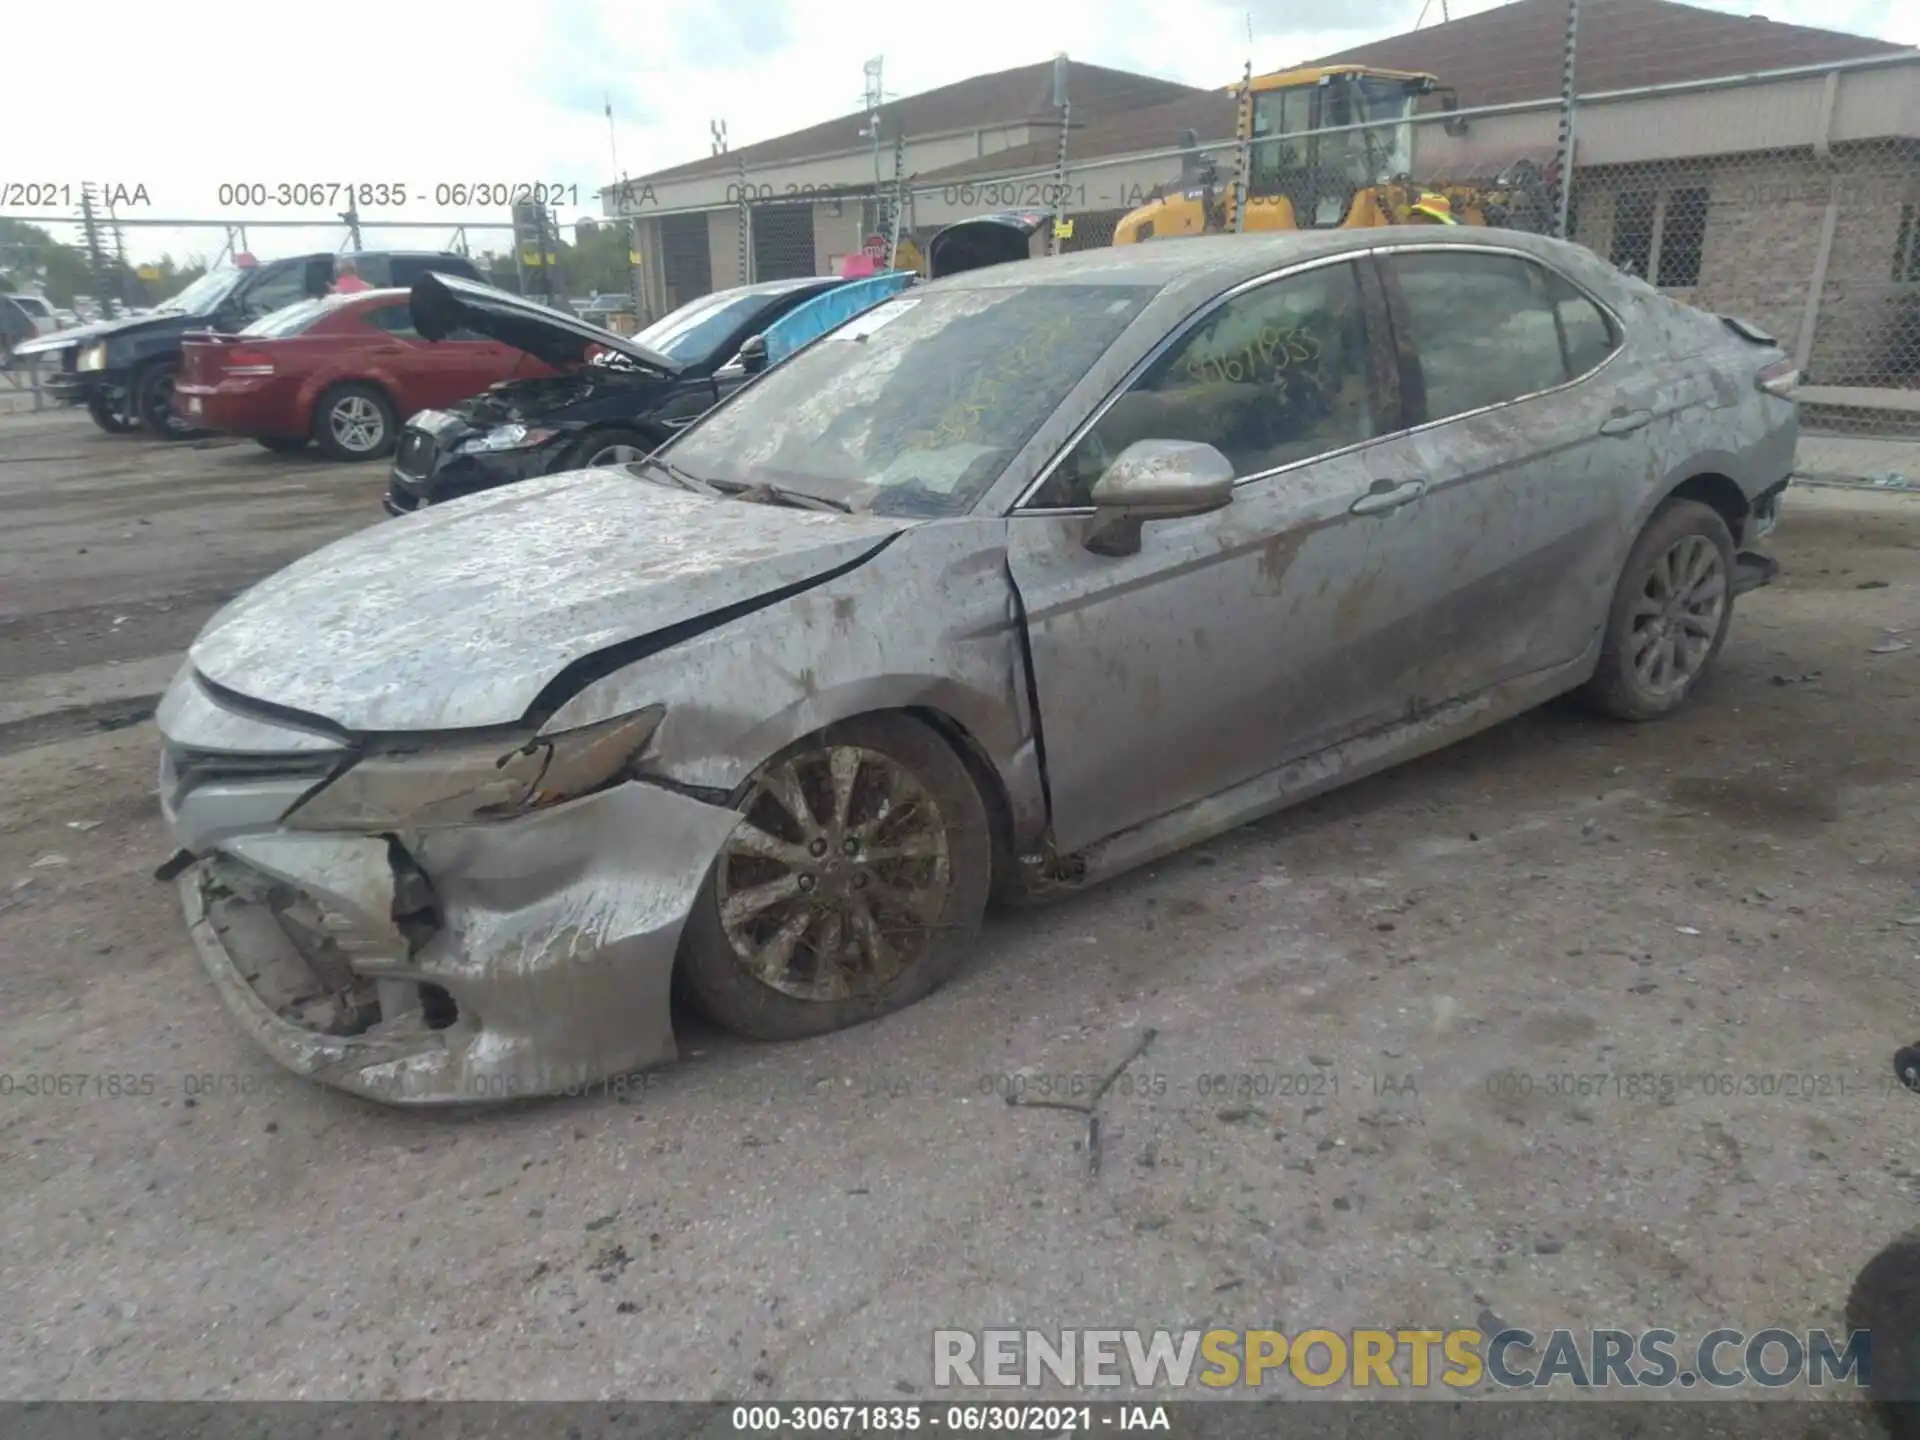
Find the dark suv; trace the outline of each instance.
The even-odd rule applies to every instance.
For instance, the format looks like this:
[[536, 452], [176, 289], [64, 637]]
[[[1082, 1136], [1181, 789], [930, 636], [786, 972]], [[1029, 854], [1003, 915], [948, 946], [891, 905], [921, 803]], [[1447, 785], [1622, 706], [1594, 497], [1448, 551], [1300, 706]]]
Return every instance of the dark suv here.
[[[51, 393], [65, 403], [84, 406], [100, 429], [116, 434], [142, 428], [168, 439], [186, 438], [196, 433], [189, 423], [174, 415], [170, 401], [185, 335], [208, 329], [233, 332], [274, 311], [329, 292], [338, 256], [323, 253], [212, 270], [153, 312], [60, 331], [15, 347], [19, 356], [57, 356], [58, 369], [46, 382]], [[479, 273], [468, 259], [448, 252], [358, 252], [350, 255], [360, 278], [373, 288], [405, 287], [429, 271], [480, 280]]]

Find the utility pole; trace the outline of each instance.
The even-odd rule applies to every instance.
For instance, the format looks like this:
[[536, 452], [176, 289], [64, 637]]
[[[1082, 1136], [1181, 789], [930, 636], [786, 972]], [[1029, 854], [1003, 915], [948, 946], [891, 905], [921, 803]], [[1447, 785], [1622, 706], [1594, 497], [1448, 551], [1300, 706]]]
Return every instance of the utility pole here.
[[340, 218], [347, 227], [352, 251], [357, 254], [362, 251], [363, 247], [359, 216], [356, 204], [350, 204], [350, 208], [344, 212], [339, 212]]
[[892, 210], [888, 231], [888, 247], [886, 255], [886, 268], [890, 270], [895, 267], [904, 215], [908, 201], [908, 184], [905, 169], [905, 142], [903, 133], [896, 133], [894, 144], [894, 172]]
[[1067, 149], [1070, 118], [1070, 104], [1068, 90], [1069, 61], [1065, 51], [1055, 56], [1053, 76], [1053, 103], [1059, 114], [1059, 133], [1056, 154], [1054, 199], [1046, 249], [1048, 256], [1058, 254], [1066, 201]]
[[746, 163], [743, 156], [736, 156], [736, 192], [738, 200], [738, 283], [752, 283], [752, 211], [748, 188]]
[[884, 57], [874, 57], [864, 64], [865, 87], [862, 104], [868, 113], [868, 122], [861, 135], [870, 139], [874, 171], [874, 191], [877, 202], [882, 193], [880, 153], [880, 108], [884, 101], [882, 74]]
[[1579, 14], [1579, 0], [1567, 0], [1567, 18], [1563, 58], [1560, 118], [1556, 159], [1557, 202], [1553, 233], [1559, 238], [1568, 238], [1573, 181], [1576, 117], [1576, 48]]
[[1253, 93], [1251, 87], [1253, 71], [1251, 53], [1245, 63], [1236, 116], [1236, 133], [1239, 138], [1236, 147], [1235, 170], [1231, 187], [1231, 202], [1233, 207], [1232, 228], [1235, 233], [1243, 233], [1245, 229], [1251, 162]]

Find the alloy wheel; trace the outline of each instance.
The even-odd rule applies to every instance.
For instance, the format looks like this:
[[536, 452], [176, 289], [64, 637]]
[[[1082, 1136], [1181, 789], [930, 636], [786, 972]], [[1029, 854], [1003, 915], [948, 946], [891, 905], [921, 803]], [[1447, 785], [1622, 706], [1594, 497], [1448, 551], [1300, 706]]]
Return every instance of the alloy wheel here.
[[1720, 549], [1707, 537], [1695, 534], [1681, 537], [1652, 564], [1633, 610], [1629, 656], [1637, 680], [1651, 695], [1668, 695], [1686, 686], [1699, 674], [1711, 654], [1728, 604], [1728, 578]]
[[908, 768], [884, 753], [855, 745], [828, 745], [778, 763], [761, 775], [747, 795], [743, 818], [724, 847], [716, 873], [715, 892], [722, 929], [738, 960], [758, 981], [797, 999], [826, 1002], [881, 994], [928, 949], [947, 909], [954, 884], [946, 821], [933, 794]]
[[349, 395], [338, 400], [329, 412], [328, 421], [331, 435], [342, 448], [357, 453], [369, 452], [378, 448], [384, 436], [385, 422], [379, 408], [372, 399], [361, 395]]

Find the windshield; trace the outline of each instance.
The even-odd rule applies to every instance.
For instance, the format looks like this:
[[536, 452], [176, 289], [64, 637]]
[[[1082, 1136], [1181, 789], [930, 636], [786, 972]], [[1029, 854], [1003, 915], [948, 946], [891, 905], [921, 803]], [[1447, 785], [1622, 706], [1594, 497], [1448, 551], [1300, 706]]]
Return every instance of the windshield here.
[[45, 301], [29, 296], [10, 297], [24, 310], [31, 314], [46, 318], [52, 318], [52, 311]]
[[1360, 76], [1345, 86], [1335, 86], [1325, 125], [1359, 125], [1367, 128], [1349, 132], [1345, 148], [1349, 157], [1349, 172], [1358, 183], [1375, 183], [1411, 173], [1412, 166], [1410, 117], [1414, 102], [1406, 81]]
[[236, 287], [246, 272], [236, 268], [224, 268], [211, 271], [162, 304], [159, 308], [164, 312], [195, 314], [210, 313]]
[[664, 354], [683, 365], [695, 365], [707, 360], [724, 340], [757, 313], [782, 297], [763, 293], [729, 296], [723, 293], [698, 299], [676, 310], [633, 338], [638, 344]]
[[949, 291], [899, 297], [872, 308], [766, 373], [669, 448], [672, 463], [704, 479], [741, 485], [767, 482], [883, 514], [955, 515], [967, 512], [1155, 293], [1155, 286], [1037, 285]]
[[330, 297], [304, 300], [282, 308], [244, 327], [239, 333], [246, 336], [269, 338], [285, 337], [303, 333], [330, 308]]

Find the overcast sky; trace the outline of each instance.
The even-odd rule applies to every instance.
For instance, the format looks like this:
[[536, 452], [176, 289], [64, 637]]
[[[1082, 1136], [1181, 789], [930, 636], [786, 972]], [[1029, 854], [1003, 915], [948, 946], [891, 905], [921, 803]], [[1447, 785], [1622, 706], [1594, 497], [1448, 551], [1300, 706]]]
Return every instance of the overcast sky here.
[[[433, 203], [437, 184], [543, 181], [578, 187], [580, 205], [561, 205], [563, 221], [590, 210], [614, 163], [635, 176], [710, 153], [709, 122], [723, 118], [735, 147], [857, 110], [866, 59], [883, 55], [885, 89], [900, 96], [1066, 53], [1075, 59], [1210, 87], [1238, 78], [1252, 29], [1255, 70], [1267, 70], [1414, 28], [1423, 0], [965, 0], [962, 5], [868, 6], [808, 0], [470, 0], [462, 5], [344, 0], [292, 9], [212, 0], [148, 11], [26, 0], [8, 13], [7, 133], [0, 191], [23, 181], [78, 186], [83, 179], [145, 185], [151, 206], [124, 213], [152, 218], [293, 218], [280, 208], [221, 205], [222, 183], [359, 182], [406, 185], [409, 204], [387, 217], [435, 224], [417, 231], [365, 227], [364, 244], [442, 248], [460, 222], [503, 222], [499, 208], [450, 209]], [[1704, 0], [1712, 8], [1920, 44], [1920, 4], [1912, 0]], [[132, 259], [218, 253], [222, 232], [127, 229]], [[261, 257], [340, 247], [345, 230], [339, 227], [250, 231], [249, 245]], [[66, 203], [30, 212], [3, 193], [0, 213], [57, 221], [75, 213]], [[1494, 7], [1491, 0], [1447, 0], [1454, 18]], [[506, 249], [504, 232], [472, 231], [473, 248]], [[1426, 24], [1439, 23], [1443, 0], [1429, 0]], [[612, 96], [613, 135], [603, 111]]]

